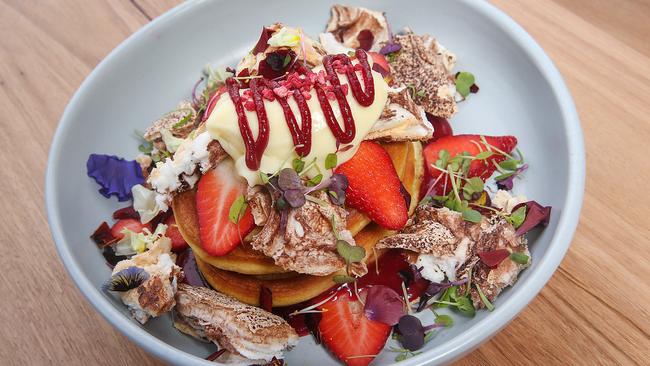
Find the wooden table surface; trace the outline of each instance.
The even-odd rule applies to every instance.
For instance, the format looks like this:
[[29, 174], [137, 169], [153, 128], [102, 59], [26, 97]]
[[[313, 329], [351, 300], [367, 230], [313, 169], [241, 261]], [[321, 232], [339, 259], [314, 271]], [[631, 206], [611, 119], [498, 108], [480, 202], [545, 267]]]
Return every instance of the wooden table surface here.
[[[587, 177], [585, 201], [578, 230], [565, 259], [541, 294], [502, 332], [463, 359], [458, 365], [585, 364], [650, 364], [650, 195], [641, 189], [650, 181], [650, 6], [649, 0], [498, 0], [494, 3], [520, 23], [542, 46], [558, 66], [572, 92], [581, 117], [587, 152]], [[47, 226], [44, 204], [44, 173], [51, 139], [66, 103], [82, 81], [104, 56], [133, 32], [174, 5], [177, 0], [0, 0], [0, 195], [5, 201], [0, 217], [0, 365], [157, 365], [162, 363], [139, 349], [101, 318], [85, 300], [68, 277], [56, 253]]]

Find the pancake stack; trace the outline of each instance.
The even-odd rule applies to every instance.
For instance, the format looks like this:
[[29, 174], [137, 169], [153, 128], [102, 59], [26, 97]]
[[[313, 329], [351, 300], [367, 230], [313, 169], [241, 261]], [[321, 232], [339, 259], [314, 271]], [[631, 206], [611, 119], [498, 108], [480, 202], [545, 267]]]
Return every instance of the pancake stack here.
[[[245, 242], [227, 255], [218, 257], [209, 255], [201, 248], [200, 241], [198, 219], [196, 209], [196, 190], [191, 190], [179, 194], [174, 198], [172, 207], [179, 230], [194, 252], [198, 268], [208, 283], [216, 290], [251, 305], [259, 306], [260, 288], [264, 286], [272, 291], [273, 307], [293, 305], [311, 299], [335, 285], [332, 278], [341, 272], [325, 276], [314, 276], [288, 271], [274, 264], [272, 259], [254, 250]], [[382, 144], [391, 157], [397, 173], [406, 189], [412, 197], [409, 209], [409, 216], [415, 209], [423, 175], [422, 148], [420, 142], [394, 142]], [[376, 260], [374, 246], [379, 240], [393, 232], [384, 229], [373, 223], [367, 216], [353, 209], [348, 209], [349, 213], [347, 226], [354, 236], [357, 245], [366, 248], [366, 260], [368, 264]]]

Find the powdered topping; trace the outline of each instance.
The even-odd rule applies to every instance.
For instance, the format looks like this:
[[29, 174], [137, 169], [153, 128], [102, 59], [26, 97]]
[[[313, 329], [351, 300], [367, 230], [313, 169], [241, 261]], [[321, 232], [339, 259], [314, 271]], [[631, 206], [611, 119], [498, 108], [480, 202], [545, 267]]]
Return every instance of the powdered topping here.
[[450, 71], [453, 66], [443, 52], [438, 49], [438, 43], [431, 37], [427, 35], [419, 36], [409, 31], [403, 35], [395, 35], [394, 40], [401, 45], [401, 50], [395, 54], [394, 61], [390, 63], [396, 83], [413, 87], [424, 94], [419, 102], [427, 112], [439, 117], [448, 118], [455, 114], [457, 109], [455, 101], [455, 85]]

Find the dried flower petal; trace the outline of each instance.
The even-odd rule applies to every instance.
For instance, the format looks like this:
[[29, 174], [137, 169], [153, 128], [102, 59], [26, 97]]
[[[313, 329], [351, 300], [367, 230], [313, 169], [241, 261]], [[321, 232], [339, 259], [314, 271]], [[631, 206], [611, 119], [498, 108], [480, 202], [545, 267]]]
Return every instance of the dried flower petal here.
[[481, 261], [486, 265], [491, 268], [495, 268], [504, 260], [509, 257], [510, 253], [507, 249], [498, 249], [493, 251], [483, 252], [479, 252], [478, 255]]
[[135, 184], [144, 184], [144, 178], [142, 174], [141, 167], [137, 161], [128, 161], [122, 158], [116, 156], [96, 154], [91, 154], [87, 161], [87, 172], [88, 176], [94, 178], [97, 183], [101, 186], [100, 193], [108, 199], [111, 195], [116, 195], [119, 201], [125, 201], [132, 198], [131, 189]]
[[370, 287], [367, 292], [366, 301], [364, 308], [364, 312], [367, 318], [371, 320], [378, 321], [391, 326], [397, 324], [400, 319], [404, 314], [404, 303], [402, 297], [389, 287], [381, 285]]
[[226, 349], [221, 349], [213, 353], [206, 357], [206, 360], [210, 361], [214, 361], [227, 351]]
[[123, 292], [133, 289], [139, 286], [149, 278], [149, 274], [141, 267], [131, 266], [114, 274], [103, 286], [104, 290]]
[[102, 251], [102, 254], [106, 261], [109, 266], [109, 267], [113, 268], [116, 264], [123, 260], [127, 259], [127, 257], [126, 256], [116, 255], [115, 251], [114, 250], [111, 246], [105, 246]]
[[519, 227], [516, 232], [516, 235], [520, 236], [526, 233], [537, 226], [541, 224], [543, 226], [547, 226], [549, 222], [552, 208], [551, 206], [543, 206], [535, 201], [528, 201], [528, 202], [520, 204], [514, 207], [513, 212], [523, 205], [527, 206], [526, 207], [526, 217], [523, 223]]
[[106, 222], [102, 222], [90, 237], [98, 246], [105, 246], [111, 244], [117, 240], [112, 234], [109, 226]]
[[358, 47], [366, 51], [369, 51], [372, 47], [374, 40], [374, 36], [373, 34], [370, 30], [366, 29], [362, 29], [357, 36], [357, 40], [358, 40], [360, 46]]
[[112, 217], [116, 220], [125, 219], [133, 219], [140, 220], [140, 216], [137, 211], [132, 207], [134, 206], [129, 206], [117, 210], [113, 213]]
[[260, 37], [257, 43], [251, 52], [254, 55], [261, 52], [264, 52], [268, 46], [267, 42], [271, 37], [274, 32], [274, 30], [264, 27], [262, 30]]
[[378, 73], [383, 77], [385, 77], [389, 75], [390, 73], [390, 71], [385, 69], [383, 66], [378, 63], [374, 63], [372, 66], [372, 70], [377, 72]]

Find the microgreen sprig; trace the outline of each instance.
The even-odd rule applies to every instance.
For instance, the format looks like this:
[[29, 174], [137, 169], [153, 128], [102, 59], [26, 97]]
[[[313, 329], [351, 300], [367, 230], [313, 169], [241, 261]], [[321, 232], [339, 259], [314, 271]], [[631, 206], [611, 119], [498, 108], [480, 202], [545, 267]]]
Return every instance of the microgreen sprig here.
[[458, 294], [458, 286], [452, 286], [445, 291], [438, 300], [433, 301], [435, 307], [440, 307], [451, 306], [457, 310], [462, 314], [466, 316], [473, 317], [475, 314], [475, 309], [473, 305], [472, 300], [467, 296], [462, 296]]

